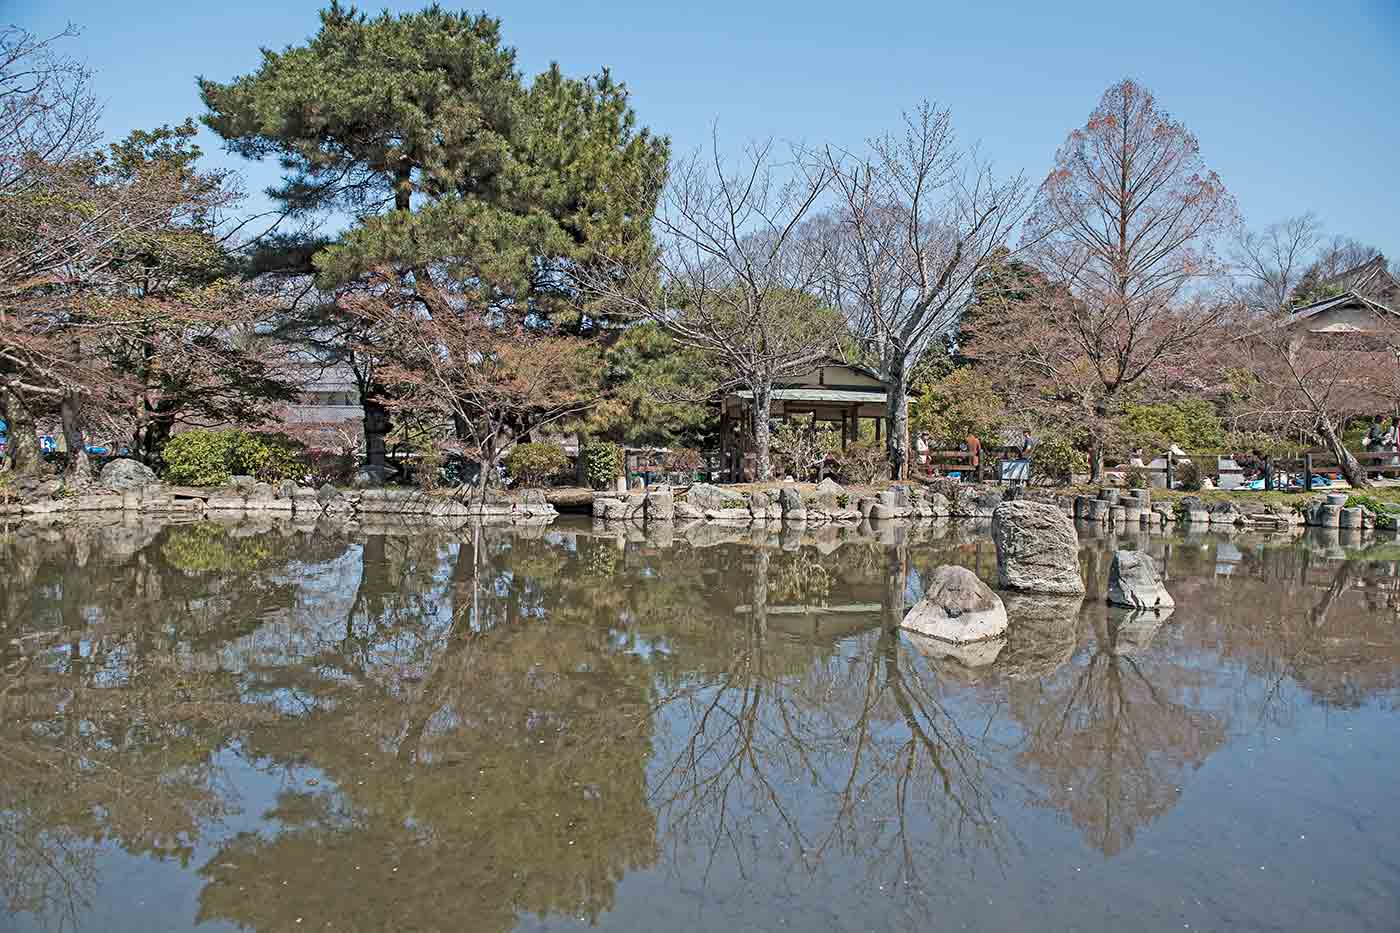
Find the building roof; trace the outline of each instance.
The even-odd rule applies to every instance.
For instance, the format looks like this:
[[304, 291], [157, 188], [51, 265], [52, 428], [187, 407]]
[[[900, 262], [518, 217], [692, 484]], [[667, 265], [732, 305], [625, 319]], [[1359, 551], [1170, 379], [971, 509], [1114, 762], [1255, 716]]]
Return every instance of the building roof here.
[[1372, 259], [1322, 280], [1319, 284], [1323, 286], [1334, 286], [1346, 291], [1388, 304], [1400, 286], [1390, 274], [1385, 257], [1378, 253]]
[[[858, 403], [863, 404], [885, 402], [887, 397], [884, 391], [873, 391], [797, 388], [774, 388], [771, 398], [775, 401], [802, 402], [816, 402], [846, 404]], [[742, 390], [732, 394], [741, 398], [752, 399], [753, 393], [747, 390]]]
[[[1354, 305], [1368, 309], [1378, 315], [1400, 315], [1400, 284], [1390, 273], [1383, 255], [1377, 255], [1373, 259], [1323, 280], [1318, 284], [1342, 288], [1341, 294], [1320, 299], [1292, 310], [1283, 321], [1283, 326], [1289, 327], [1336, 308]], [[1363, 332], [1362, 328], [1347, 323], [1318, 328], [1317, 332]]]
[[867, 376], [883, 383], [887, 382], [874, 370], [861, 364], [853, 363], [846, 361], [834, 356], [828, 356], [817, 362], [816, 366], [822, 366], [827, 365], [844, 367]]

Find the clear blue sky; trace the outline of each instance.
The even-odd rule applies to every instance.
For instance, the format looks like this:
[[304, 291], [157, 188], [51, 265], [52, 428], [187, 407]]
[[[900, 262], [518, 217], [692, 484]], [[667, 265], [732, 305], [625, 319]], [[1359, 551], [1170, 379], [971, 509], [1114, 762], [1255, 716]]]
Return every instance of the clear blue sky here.
[[[1067, 132], [1084, 121], [1105, 87], [1126, 75], [1141, 81], [1198, 135], [1206, 162], [1220, 173], [1252, 226], [1312, 208], [1333, 232], [1352, 236], [1400, 256], [1400, 0], [1329, 0], [1325, 3], [1220, 0], [1149, 3], [947, 2], [898, 0], [832, 3], [755, 0], [676, 4], [637, 0], [603, 3], [568, 0], [514, 0], [490, 6], [528, 74], [556, 59], [568, 73], [583, 74], [608, 66], [630, 86], [641, 121], [688, 149], [702, 143], [716, 119], [726, 142], [762, 137], [853, 146], [875, 133], [896, 127], [900, 113], [925, 96], [951, 108], [961, 138], [979, 141], [1000, 168], [1043, 176]], [[0, 19], [43, 32], [73, 21], [85, 31], [70, 47], [96, 69], [111, 136], [200, 113], [195, 74], [224, 80], [257, 67], [259, 47], [298, 44], [316, 29], [318, 1], [270, 0], [212, 3], [193, 0], [0, 0]], [[254, 189], [270, 182], [269, 169], [244, 170]]]

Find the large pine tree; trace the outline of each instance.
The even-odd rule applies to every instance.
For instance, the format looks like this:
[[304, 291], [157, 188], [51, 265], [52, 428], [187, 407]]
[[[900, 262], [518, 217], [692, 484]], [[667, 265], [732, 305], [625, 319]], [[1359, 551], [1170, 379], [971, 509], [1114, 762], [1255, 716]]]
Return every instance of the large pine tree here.
[[[664, 175], [669, 142], [637, 127], [626, 89], [606, 72], [583, 79], [565, 77], [555, 65], [528, 83], [516, 67], [514, 50], [502, 44], [499, 20], [483, 15], [448, 12], [435, 5], [417, 13], [370, 17], [335, 2], [321, 13], [321, 29], [304, 45], [264, 53], [260, 69], [226, 83], [200, 79], [207, 123], [235, 151], [252, 159], [277, 158], [284, 171], [283, 183], [268, 192], [290, 216], [349, 220], [341, 234], [309, 251], [301, 244], [287, 244], [286, 257], [301, 261], [322, 292], [363, 289], [366, 282], [400, 282], [400, 293], [375, 298], [418, 307], [420, 313], [512, 317], [513, 323], [580, 335], [589, 329], [565, 273], [571, 265], [588, 262], [600, 246], [646, 249], [653, 203], [637, 203], [636, 194]], [[366, 440], [370, 463], [382, 463], [392, 387], [375, 376], [374, 358], [392, 356], [393, 345], [378, 346], [366, 358], [364, 334], [358, 334], [355, 356], [365, 409]], [[324, 302], [319, 313], [334, 317], [335, 302]]]

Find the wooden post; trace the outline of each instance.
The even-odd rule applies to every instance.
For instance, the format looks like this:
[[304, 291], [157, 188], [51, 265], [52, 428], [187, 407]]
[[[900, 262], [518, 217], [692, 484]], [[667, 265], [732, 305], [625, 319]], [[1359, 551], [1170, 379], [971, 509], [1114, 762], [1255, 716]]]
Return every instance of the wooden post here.
[[1305, 453], [1304, 458], [1304, 492], [1311, 492], [1313, 485], [1313, 465], [1311, 453]]
[[721, 404], [720, 427], [719, 469], [724, 472], [727, 468], [727, 449], [729, 429], [729, 424], [727, 406], [723, 400]]
[[882, 436], [883, 418], [878, 416], [875, 420], [875, 441], [877, 445], [881, 442]]
[[1168, 491], [1174, 488], [1174, 475], [1173, 477], [1174, 456], [1170, 448], [1166, 453], [1166, 487]]

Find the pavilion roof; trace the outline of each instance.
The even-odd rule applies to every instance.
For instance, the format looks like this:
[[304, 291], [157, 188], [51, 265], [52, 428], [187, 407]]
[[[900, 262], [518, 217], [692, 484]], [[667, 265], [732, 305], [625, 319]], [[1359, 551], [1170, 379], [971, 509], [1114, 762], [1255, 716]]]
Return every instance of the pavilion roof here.
[[[843, 404], [883, 404], [887, 399], [886, 391], [873, 387], [868, 391], [843, 389], [813, 388], [775, 388], [772, 392], [772, 399], [776, 401], [799, 402], [813, 402]], [[731, 393], [731, 396], [746, 399], [753, 399], [753, 393], [747, 389]]]

